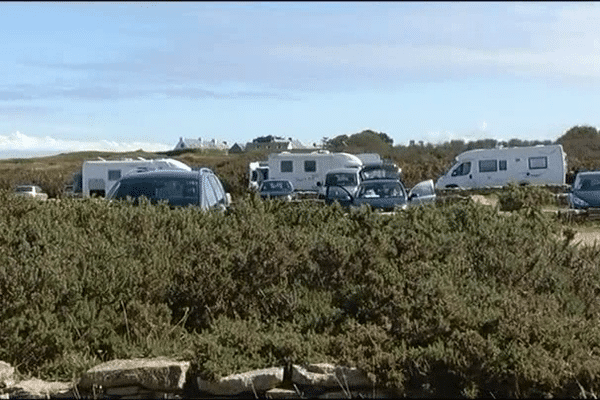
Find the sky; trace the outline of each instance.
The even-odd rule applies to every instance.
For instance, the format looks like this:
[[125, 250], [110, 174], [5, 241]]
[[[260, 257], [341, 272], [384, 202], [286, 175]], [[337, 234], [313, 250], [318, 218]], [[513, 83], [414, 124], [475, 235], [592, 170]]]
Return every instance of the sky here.
[[436, 144], [455, 139], [556, 140], [574, 125], [598, 126], [600, 109], [600, 2], [585, 2], [149, 2], [0, 2], [0, 158], [19, 158], [86, 150], [125, 151], [141, 149], [151, 152], [173, 150], [180, 137], [210, 139], [243, 144], [263, 135], [291, 137], [308, 145], [341, 135], [351, 135], [367, 129], [387, 134], [398, 145], [406, 145], [412, 140]]

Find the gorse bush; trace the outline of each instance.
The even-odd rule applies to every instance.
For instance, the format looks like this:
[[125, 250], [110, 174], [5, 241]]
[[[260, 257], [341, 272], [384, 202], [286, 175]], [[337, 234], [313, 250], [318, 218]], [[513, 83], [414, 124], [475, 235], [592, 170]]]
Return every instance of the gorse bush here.
[[213, 378], [256, 368], [292, 363], [330, 362], [363, 368], [377, 384], [404, 388], [407, 394], [427, 382], [433, 394], [479, 396], [581, 395], [581, 390], [598, 393], [600, 329], [596, 323], [599, 312], [599, 248], [574, 248], [559, 223], [534, 206], [499, 216], [493, 208], [472, 204], [414, 208], [389, 216], [364, 208], [348, 213], [338, 205], [262, 201], [254, 194], [239, 199], [227, 213], [203, 213], [196, 209], [111, 202], [95, 199], [39, 202], [12, 196], [4, 190], [0, 195], [0, 358], [16, 366], [20, 372], [68, 379], [102, 361], [118, 358], [168, 356], [190, 360], [205, 375]]
[[500, 192], [498, 196], [500, 209], [504, 211], [512, 211], [520, 209], [524, 207], [528, 208], [546, 205], [556, 205], [556, 199], [553, 193], [548, 188], [540, 186], [521, 186], [514, 183], [511, 183]]

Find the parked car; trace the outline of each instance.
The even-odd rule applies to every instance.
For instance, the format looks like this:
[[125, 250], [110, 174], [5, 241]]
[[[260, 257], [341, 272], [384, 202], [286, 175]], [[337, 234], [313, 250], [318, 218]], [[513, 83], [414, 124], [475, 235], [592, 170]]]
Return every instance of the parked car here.
[[374, 179], [393, 179], [402, 180], [402, 176], [401, 169], [394, 163], [387, 162], [385, 163], [373, 163], [364, 165], [359, 172], [361, 182], [362, 181]]
[[15, 194], [19, 196], [30, 197], [39, 199], [43, 200], [47, 200], [48, 196], [39, 186], [35, 185], [20, 185], [15, 188]]
[[569, 194], [569, 204], [571, 208], [582, 209], [593, 208], [600, 207], [600, 171], [588, 171], [584, 172], [579, 172], [576, 176]]
[[359, 207], [366, 204], [376, 209], [387, 211], [391, 211], [399, 209], [406, 209], [409, 205], [424, 204], [435, 202], [435, 194], [433, 181], [431, 180], [421, 182], [414, 187], [408, 194], [402, 182], [397, 179], [389, 179], [382, 178], [363, 181], [359, 186], [356, 195], [352, 195], [348, 190], [341, 186], [336, 185], [328, 186], [326, 194], [326, 203], [339, 202], [342, 206], [351, 207]]
[[291, 201], [294, 197], [294, 188], [291, 182], [287, 180], [266, 180], [261, 183], [259, 190], [260, 196], [264, 199], [279, 199], [287, 201]]
[[230, 194], [226, 193], [220, 180], [210, 169], [204, 168], [195, 171], [175, 170], [162, 170], [129, 174], [119, 179], [107, 195], [107, 199], [116, 200], [131, 198], [137, 204], [140, 197], [145, 197], [153, 204], [165, 201], [172, 206], [186, 206], [190, 205], [197, 206], [204, 210], [215, 209], [226, 209], [230, 204]]

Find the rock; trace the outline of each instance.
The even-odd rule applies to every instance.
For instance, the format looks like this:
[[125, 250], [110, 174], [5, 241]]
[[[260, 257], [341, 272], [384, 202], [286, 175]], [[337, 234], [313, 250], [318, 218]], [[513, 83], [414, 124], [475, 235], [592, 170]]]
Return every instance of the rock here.
[[41, 398], [46, 399], [52, 397], [59, 397], [68, 396], [73, 393], [71, 391], [74, 384], [62, 382], [47, 382], [36, 378], [28, 380], [17, 382], [9, 391], [10, 398]]
[[3, 361], [0, 361], [0, 388], [4, 388], [12, 386], [15, 383], [14, 378], [15, 368], [9, 364]]
[[160, 392], [178, 392], [183, 390], [190, 363], [171, 360], [163, 358], [157, 358], [153, 359], [115, 360], [101, 364], [89, 370], [83, 374], [78, 384], [79, 389], [83, 391], [90, 391], [93, 386], [105, 388], [126, 387], [137, 386]]
[[209, 394], [216, 395], [230, 396], [248, 392], [252, 392], [256, 394], [265, 392], [278, 386], [283, 382], [283, 367], [274, 367], [272, 368], [264, 369], [252, 371], [240, 374], [236, 374], [221, 378], [216, 382], [207, 381], [201, 378], [197, 378], [198, 388], [201, 392], [208, 392]]
[[338, 388], [343, 389], [359, 387], [372, 386], [373, 382], [369, 379], [365, 373], [358, 369], [340, 366], [334, 366], [330, 364], [312, 364], [304, 367], [292, 365], [292, 382], [297, 385], [327, 388]]

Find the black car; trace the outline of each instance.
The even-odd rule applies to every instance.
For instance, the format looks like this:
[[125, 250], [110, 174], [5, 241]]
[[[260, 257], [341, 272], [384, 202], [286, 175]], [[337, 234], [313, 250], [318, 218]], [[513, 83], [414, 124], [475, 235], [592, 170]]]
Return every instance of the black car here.
[[222, 209], [228, 207], [230, 203], [230, 195], [226, 193], [220, 180], [210, 169], [204, 168], [192, 171], [165, 170], [135, 173], [123, 177], [118, 181], [107, 195], [107, 199], [122, 199], [131, 198], [137, 204], [140, 198], [144, 197], [154, 204], [164, 201], [168, 202], [171, 206], [185, 206], [190, 205], [197, 206], [204, 210], [217, 208]]

